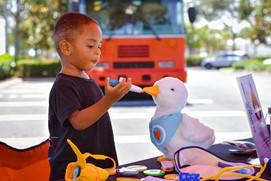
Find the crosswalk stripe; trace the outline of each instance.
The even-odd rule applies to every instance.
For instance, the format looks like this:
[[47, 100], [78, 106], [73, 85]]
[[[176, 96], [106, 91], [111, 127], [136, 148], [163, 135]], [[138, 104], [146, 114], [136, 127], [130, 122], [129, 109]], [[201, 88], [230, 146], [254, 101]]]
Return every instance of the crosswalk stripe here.
[[194, 99], [196, 98], [192, 99], [194, 98], [189, 98], [187, 101], [187, 103], [192, 104], [212, 104], [215, 102], [211, 99]]
[[[251, 132], [249, 131], [245, 131], [241, 132], [215, 132], [215, 135], [216, 139], [215, 143], [220, 143], [224, 141], [229, 140], [243, 139], [251, 137]], [[116, 143], [120, 144], [125, 143], [151, 143], [149, 134], [145, 134], [143, 135], [127, 135], [115, 136], [115, 139]]]
[[[217, 118], [222, 117], [245, 117], [246, 115], [244, 111], [189, 111], [188, 115], [192, 115], [197, 118], [209, 118], [213, 117]], [[147, 111], [141, 110], [143, 111], [131, 112], [109, 112], [112, 120], [124, 120], [131, 119], [131, 118], [140, 120], [141, 119], [145, 119], [150, 120], [153, 114], [152, 112]], [[0, 115], [0, 122], [3, 121], [15, 121], [34, 120], [47, 120], [48, 114], [7, 114], [3, 115]]]
[[[0, 138], [0, 141], [4, 142], [13, 147], [18, 148], [25, 148], [36, 145], [46, 140], [49, 136], [50, 135], [45, 135], [41, 137], [22, 137], [4, 138]], [[145, 143], [152, 144], [150, 139], [149, 134], [140, 134], [138, 135], [118, 135], [114, 136], [116, 145], [117, 144], [128, 144], [141, 143]], [[251, 132], [249, 131], [246, 131], [242, 132], [215, 132], [216, 139], [215, 143], [220, 143], [224, 141], [234, 140], [239, 139], [243, 139], [251, 137]]]
[[49, 95], [49, 89], [48, 91], [44, 89], [39, 89], [33, 88], [31, 89], [14, 89], [0, 90], [0, 93], [3, 94], [3, 93], [6, 94], [27, 94], [40, 93], [44, 93], [48, 92]]
[[20, 99], [33, 98], [40, 98], [47, 99], [49, 95], [45, 94], [11, 94], [3, 95], [5, 94], [0, 94], [0, 98], [13, 99], [18, 99], [22, 100]]
[[214, 111], [187, 111], [187, 112], [185, 111], [188, 115], [196, 117], [242, 117], [246, 116], [245, 112], [244, 111], [232, 110], [219, 110], [221, 111], [216, 110]]
[[36, 121], [48, 120], [48, 115], [46, 114], [9, 114], [5, 115], [0, 115], [0, 122], [9, 121], [7, 122], [14, 121], [31, 121], [36, 120], [34, 121], [38, 120]]
[[47, 107], [48, 105], [48, 101], [42, 101], [36, 100], [38, 101], [22, 101], [18, 102], [16, 101], [0, 102], [0, 107], [30, 107], [28, 106], [32, 107], [37, 106]]

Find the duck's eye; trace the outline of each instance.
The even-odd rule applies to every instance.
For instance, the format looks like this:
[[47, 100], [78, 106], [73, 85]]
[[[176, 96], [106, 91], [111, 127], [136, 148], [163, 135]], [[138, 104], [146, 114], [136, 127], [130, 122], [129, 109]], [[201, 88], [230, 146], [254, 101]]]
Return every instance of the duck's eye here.
[[172, 91], [175, 91], [175, 89], [173, 88], [169, 89]]

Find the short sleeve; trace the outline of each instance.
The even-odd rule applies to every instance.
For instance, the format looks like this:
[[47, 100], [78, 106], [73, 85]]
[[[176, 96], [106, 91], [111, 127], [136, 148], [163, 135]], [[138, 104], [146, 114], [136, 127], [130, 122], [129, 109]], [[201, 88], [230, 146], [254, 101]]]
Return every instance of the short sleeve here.
[[66, 82], [64, 82], [56, 85], [52, 96], [50, 102], [51, 100], [53, 110], [54, 110], [55, 115], [58, 120], [60, 124], [60, 125], [64, 126], [64, 123], [69, 120], [69, 118], [74, 111], [82, 109], [80, 103], [80, 96], [79, 89], [76, 85], [71, 82], [70, 83]]

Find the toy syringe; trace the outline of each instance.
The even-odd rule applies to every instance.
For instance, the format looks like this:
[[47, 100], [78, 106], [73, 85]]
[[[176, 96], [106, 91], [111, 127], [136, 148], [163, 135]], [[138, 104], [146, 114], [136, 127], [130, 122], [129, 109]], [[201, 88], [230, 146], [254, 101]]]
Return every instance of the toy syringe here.
[[[142, 88], [138, 86], [132, 84], [130, 90], [130, 91], [138, 93], [142, 93]], [[116, 80], [110, 79], [109, 81], [110, 85], [114, 86], [120, 83], [120, 81], [124, 78], [120, 78], [119, 82], [118, 80]]]

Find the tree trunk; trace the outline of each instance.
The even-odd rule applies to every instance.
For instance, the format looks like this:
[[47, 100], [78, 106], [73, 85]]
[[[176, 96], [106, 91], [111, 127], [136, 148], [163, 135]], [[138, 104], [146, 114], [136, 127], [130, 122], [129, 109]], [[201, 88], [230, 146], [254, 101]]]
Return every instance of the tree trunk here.
[[208, 55], [210, 54], [210, 48], [208, 40], [207, 42], [206, 40], [205, 45]]
[[253, 55], [256, 56], [257, 56], [257, 48], [258, 46], [256, 42], [254, 40], [253, 42]]
[[232, 46], [232, 50], [235, 51], [236, 49], [236, 45], [235, 41], [237, 34], [236, 36], [236, 32], [235, 34], [232, 30], [231, 33], [232, 31], [232, 44], [233, 42]]
[[8, 32], [9, 26], [8, 17], [7, 4], [7, 0], [4, 0], [4, 7], [3, 12], [5, 23], [5, 53], [9, 53], [9, 36]]
[[14, 43], [15, 51], [15, 61], [17, 61], [20, 53], [20, 29], [19, 31], [20, 17], [21, 6], [20, 2], [21, 4], [20, 0], [16, 0], [17, 5], [17, 9], [15, 17], [15, 31], [14, 29], [15, 37], [15, 43], [14, 41], [15, 45]]

